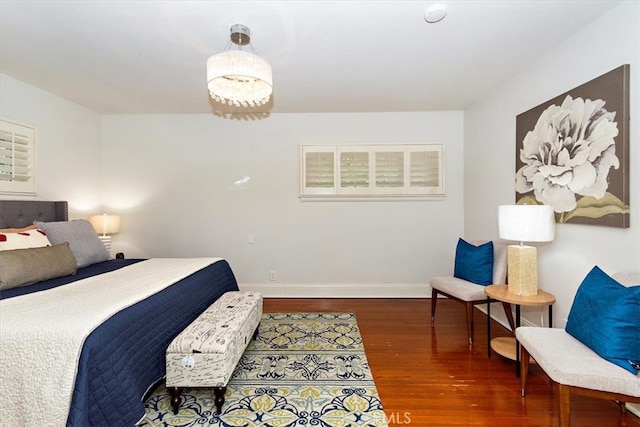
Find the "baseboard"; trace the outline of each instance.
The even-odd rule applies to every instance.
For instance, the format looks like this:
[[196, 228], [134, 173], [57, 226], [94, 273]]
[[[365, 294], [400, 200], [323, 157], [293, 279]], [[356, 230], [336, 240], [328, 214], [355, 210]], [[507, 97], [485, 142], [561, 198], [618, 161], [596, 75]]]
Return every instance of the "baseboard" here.
[[[491, 318], [503, 326], [510, 331], [510, 327], [503, 309], [502, 303], [491, 303]], [[521, 318], [521, 326], [539, 326], [522, 317]], [[486, 315], [487, 313], [486, 304], [480, 304], [475, 306], [475, 307]], [[513, 315], [515, 321], [515, 312]]]
[[[431, 292], [429, 284], [419, 283], [326, 283], [308, 283], [302, 284], [270, 282], [263, 283], [239, 283], [239, 288], [244, 291], [253, 291], [262, 293], [265, 298], [431, 298]], [[506, 328], [510, 329], [501, 303], [492, 303], [491, 317]], [[522, 317], [522, 325], [529, 326], [537, 326], [533, 323]], [[475, 305], [478, 309], [486, 315], [486, 305]]]
[[640, 404], [628, 403], [626, 403], [626, 407], [628, 411], [634, 414], [635, 416], [640, 418]]
[[431, 296], [431, 289], [427, 284], [421, 283], [324, 283], [317, 284], [309, 283], [298, 284], [289, 283], [265, 282], [267, 283], [239, 283], [239, 290], [261, 292], [265, 298], [387, 298], [427, 298]]

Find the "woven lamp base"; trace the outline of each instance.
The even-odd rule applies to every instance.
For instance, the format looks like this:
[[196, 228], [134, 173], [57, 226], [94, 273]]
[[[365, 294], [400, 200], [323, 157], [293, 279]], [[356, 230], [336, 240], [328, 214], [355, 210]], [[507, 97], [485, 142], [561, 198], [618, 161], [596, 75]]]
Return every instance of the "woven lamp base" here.
[[531, 296], [538, 294], [537, 281], [537, 251], [535, 247], [528, 246], [510, 245], [508, 248], [508, 286], [509, 292], [523, 296]]

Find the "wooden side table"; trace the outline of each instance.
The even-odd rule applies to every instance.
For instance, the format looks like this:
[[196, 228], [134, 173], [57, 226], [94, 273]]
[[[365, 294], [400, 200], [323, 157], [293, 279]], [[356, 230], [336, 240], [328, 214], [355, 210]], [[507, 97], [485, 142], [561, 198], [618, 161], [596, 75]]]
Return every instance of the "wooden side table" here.
[[[500, 284], [485, 286], [485, 292], [488, 297], [504, 303], [514, 304], [516, 307], [516, 315], [515, 324], [516, 328], [520, 326], [521, 320], [521, 306], [548, 306], [549, 327], [553, 327], [552, 306], [555, 302], [555, 296], [548, 292], [539, 289], [537, 295], [527, 296], [521, 296], [508, 291], [508, 285]], [[490, 346], [495, 352], [508, 359], [516, 361], [516, 375], [519, 376], [520, 358], [519, 344], [515, 337], [515, 330], [512, 330], [513, 337], [501, 337], [491, 340]], [[488, 336], [491, 337], [490, 328], [491, 320], [489, 310], [488, 329]]]

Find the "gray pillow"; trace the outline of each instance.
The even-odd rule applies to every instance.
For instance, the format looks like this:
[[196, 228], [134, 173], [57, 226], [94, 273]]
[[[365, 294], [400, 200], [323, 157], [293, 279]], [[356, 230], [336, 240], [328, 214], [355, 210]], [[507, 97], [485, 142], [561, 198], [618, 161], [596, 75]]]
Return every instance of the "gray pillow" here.
[[108, 260], [110, 255], [103, 243], [100, 240], [92, 226], [86, 219], [56, 222], [34, 222], [37, 228], [42, 229], [46, 234], [52, 245], [68, 242], [71, 250], [77, 261], [78, 268], [87, 266], [91, 264]]
[[32, 284], [41, 281], [75, 274], [77, 269], [76, 260], [67, 242], [58, 245], [36, 248], [20, 249], [0, 251], [0, 290], [8, 289]]

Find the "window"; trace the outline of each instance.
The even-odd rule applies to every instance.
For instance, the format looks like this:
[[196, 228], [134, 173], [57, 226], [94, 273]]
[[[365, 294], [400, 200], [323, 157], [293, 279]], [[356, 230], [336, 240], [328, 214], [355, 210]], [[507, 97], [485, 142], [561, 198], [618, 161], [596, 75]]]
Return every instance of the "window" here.
[[361, 198], [371, 199], [378, 198], [442, 198], [444, 194], [443, 144], [392, 144], [388, 145], [301, 145], [301, 198], [311, 200]]
[[0, 193], [21, 194], [35, 194], [35, 129], [9, 120], [0, 119]]
[[374, 151], [375, 159], [375, 188], [377, 193], [384, 194], [388, 193], [393, 194], [401, 194], [405, 193], [404, 188], [405, 154], [404, 150], [400, 151], [398, 147], [394, 150], [392, 147], [385, 147]]
[[340, 164], [339, 169], [340, 183], [339, 194], [359, 194], [366, 193], [370, 187], [370, 177], [369, 166], [370, 162], [369, 158], [370, 154], [367, 146], [356, 147], [350, 146], [336, 148], [340, 155]]
[[335, 165], [335, 153], [331, 150], [320, 148], [316, 150], [310, 151], [304, 153], [305, 164], [304, 181], [308, 184], [306, 185], [308, 194], [333, 194], [335, 191], [335, 173], [334, 169]]

